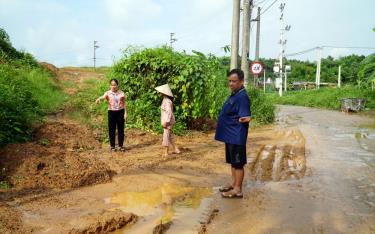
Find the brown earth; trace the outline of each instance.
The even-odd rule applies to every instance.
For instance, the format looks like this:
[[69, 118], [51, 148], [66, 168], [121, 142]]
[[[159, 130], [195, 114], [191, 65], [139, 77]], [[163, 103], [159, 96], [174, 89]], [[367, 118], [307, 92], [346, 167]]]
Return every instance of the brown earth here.
[[[65, 233], [105, 233], [124, 227], [130, 227], [136, 222], [134, 229], [140, 223], [139, 219], [143, 217], [143, 212], [127, 210], [119, 204], [107, 204], [102, 201], [117, 194], [130, 191], [142, 193], [154, 190], [158, 194], [158, 188], [164, 188], [161, 193], [166, 194], [165, 184], [181, 185], [171, 191], [182, 189], [180, 193], [171, 192], [169, 201], [161, 200], [162, 209], [173, 210], [173, 206], [184, 202], [198, 204], [203, 197], [196, 195], [194, 188], [211, 188], [227, 182], [229, 167], [223, 163], [224, 148], [222, 144], [213, 140], [213, 132], [192, 132], [182, 137], [176, 137], [177, 143], [181, 148], [182, 154], [175, 154], [168, 157], [162, 157], [161, 136], [135, 129], [126, 129], [126, 152], [109, 153], [107, 144], [102, 144], [99, 140], [100, 136], [90, 128], [70, 119], [66, 113], [62, 112], [50, 117], [45, 124], [36, 129], [34, 141], [23, 144], [9, 145], [0, 150], [0, 165], [2, 169], [1, 179], [9, 182], [12, 188], [0, 190], [0, 227], [4, 233], [30, 232]], [[248, 142], [249, 156], [249, 163], [246, 168], [248, 179], [254, 181], [281, 181], [291, 179], [300, 179], [305, 175], [306, 165], [304, 146], [304, 138], [298, 128], [279, 129], [272, 126], [252, 130]], [[71, 68], [65, 68], [58, 71], [58, 78], [64, 82], [72, 82], [77, 84], [64, 91], [72, 95], [78, 91], [83, 80], [91, 78], [101, 79], [103, 74]], [[206, 209], [207, 214], [197, 221], [192, 218], [190, 223], [198, 222], [196, 232], [206, 233], [207, 227], [215, 218], [220, 211], [214, 206]], [[156, 225], [145, 217], [144, 224], [150, 224], [155, 233], [160, 233], [169, 228], [170, 233], [177, 233], [185, 228], [174, 221]], [[256, 196], [245, 198], [255, 200]]]
[[12, 197], [18, 193], [23, 194], [36, 190], [39, 192], [45, 190], [73, 188], [110, 181], [115, 172], [97, 158], [90, 156], [95, 149], [100, 149], [101, 145], [99, 141], [94, 137], [91, 130], [74, 122], [65, 120], [49, 121], [38, 129], [35, 134], [35, 141], [23, 144], [15, 144], [9, 145], [0, 150], [0, 166], [6, 175], [6, 179], [12, 187]]
[[45, 69], [51, 73], [52, 75], [56, 77], [57, 76], [59, 72], [59, 68], [58, 68], [52, 64], [45, 62], [40, 62], [40, 65]]

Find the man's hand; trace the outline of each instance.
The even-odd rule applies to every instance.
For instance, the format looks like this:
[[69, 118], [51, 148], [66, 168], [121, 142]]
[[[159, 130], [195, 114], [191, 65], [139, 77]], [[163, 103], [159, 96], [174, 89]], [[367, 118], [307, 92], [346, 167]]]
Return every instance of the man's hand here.
[[251, 121], [251, 117], [241, 117], [240, 119], [239, 117], [239, 122], [242, 123], [249, 123]]

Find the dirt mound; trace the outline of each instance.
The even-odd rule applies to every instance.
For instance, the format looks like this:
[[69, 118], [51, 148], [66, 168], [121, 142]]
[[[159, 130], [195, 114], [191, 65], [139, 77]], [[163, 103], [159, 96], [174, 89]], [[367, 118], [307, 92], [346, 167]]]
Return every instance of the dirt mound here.
[[104, 211], [101, 213], [94, 216], [90, 215], [84, 216], [77, 219], [75, 223], [73, 223], [74, 228], [67, 233], [71, 234], [95, 233], [107, 233], [115, 231], [127, 225], [130, 225], [137, 222], [137, 217], [133, 214], [124, 213], [123, 211], [119, 210], [115, 210], [113, 211]]
[[49, 121], [48, 123], [35, 130], [35, 138], [39, 144], [44, 145], [51, 147], [62, 147], [68, 151], [85, 150], [91, 150], [96, 148], [100, 148], [101, 145], [96, 136], [91, 129], [88, 128], [70, 121]]
[[56, 77], [58, 75], [59, 69], [55, 66], [52, 64], [45, 62], [40, 62], [39, 64], [45, 69], [50, 72], [50, 73]]
[[0, 166], [2, 169], [1, 180], [6, 180], [14, 189], [18, 190], [55, 189], [74, 188], [82, 186], [106, 182], [110, 181], [114, 173], [110, 168], [96, 157], [92, 157], [93, 151], [100, 148], [100, 144], [95, 138], [89, 129], [83, 126], [67, 122], [49, 122], [37, 130], [35, 134], [36, 138], [34, 142], [19, 144], [9, 145], [0, 150]]
[[290, 179], [299, 179], [303, 177], [306, 170], [305, 147], [305, 140], [299, 129], [293, 129], [291, 130], [278, 131], [268, 135], [261, 134], [257, 137], [254, 137], [255, 142], [252, 148], [258, 150], [252, 150], [249, 156], [249, 168], [251, 176], [253, 179], [261, 181], [280, 181]]
[[0, 202], [0, 233], [30, 233], [30, 231], [27, 231], [23, 226], [21, 218], [22, 216], [21, 212], [15, 208], [12, 207], [2, 202]]

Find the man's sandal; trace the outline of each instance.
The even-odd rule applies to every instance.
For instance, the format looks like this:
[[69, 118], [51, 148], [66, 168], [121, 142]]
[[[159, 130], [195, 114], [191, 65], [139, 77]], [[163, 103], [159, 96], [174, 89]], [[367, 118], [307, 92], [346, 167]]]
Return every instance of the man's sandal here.
[[234, 188], [231, 186], [223, 186], [219, 188], [219, 192], [227, 192], [232, 190]]
[[221, 193], [222, 197], [225, 198], [231, 198], [229, 199], [238, 198], [243, 198], [243, 194], [241, 193], [230, 193], [224, 194], [226, 193]]

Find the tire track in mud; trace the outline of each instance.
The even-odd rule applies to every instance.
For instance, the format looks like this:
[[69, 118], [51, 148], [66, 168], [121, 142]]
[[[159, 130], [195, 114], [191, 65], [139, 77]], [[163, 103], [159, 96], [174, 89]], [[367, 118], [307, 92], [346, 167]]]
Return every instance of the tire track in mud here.
[[264, 182], [269, 181], [282, 181], [290, 179], [301, 179], [305, 174], [306, 170], [305, 147], [305, 140], [301, 133], [298, 129], [293, 129], [291, 130], [276, 132], [276, 141], [262, 145], [258, 150], [250, 152], [249, 159], [248, 168], [251, 179]]

